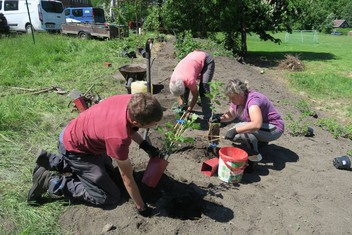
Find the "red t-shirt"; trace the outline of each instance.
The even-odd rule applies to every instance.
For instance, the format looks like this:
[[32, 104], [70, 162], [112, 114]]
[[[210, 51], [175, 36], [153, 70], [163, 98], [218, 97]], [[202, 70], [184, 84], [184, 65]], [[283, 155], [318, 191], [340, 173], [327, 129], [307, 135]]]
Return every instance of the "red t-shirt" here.
[[87, 110], [79, 114], [78, 117], [71, 121], [67, 126], [64, 132], [63, 141], [66, 150], [77, 153], [83, 153], [97, 155], [105, 153], [109, 156], [118, 160], [124, 160], [128, 159], [129, 147], [131, 143], [131, 136], [135, 131], [127, 119], [128, 114], [127, 107], [132, 95], [128, 94], [124, 95], [117, 95], [110, 97], [91, 107]]

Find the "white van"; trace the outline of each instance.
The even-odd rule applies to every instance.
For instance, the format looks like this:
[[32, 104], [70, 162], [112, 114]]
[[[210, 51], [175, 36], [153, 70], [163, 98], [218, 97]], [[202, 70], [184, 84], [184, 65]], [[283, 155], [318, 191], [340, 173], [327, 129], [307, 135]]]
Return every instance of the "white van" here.
[[[23, 31], [29, 33], [31, 32], [32, 28], [37, 31], [61, 31], [61, 24], [66, 22], [63, 5], [61, 1], [49, 0], [51, 1], [39, 0], [27, 0], [28, 4], [28, 11], [27, 10], [26, 0], [0, 0], [0, 13], [3, 13], [7, 19], [10, 30], [17, 31]], [[28, 14], [29, 10], [30, 16], [30, 20]], [[31, 19], [32, 27], [31, 26], [30, 21]]]

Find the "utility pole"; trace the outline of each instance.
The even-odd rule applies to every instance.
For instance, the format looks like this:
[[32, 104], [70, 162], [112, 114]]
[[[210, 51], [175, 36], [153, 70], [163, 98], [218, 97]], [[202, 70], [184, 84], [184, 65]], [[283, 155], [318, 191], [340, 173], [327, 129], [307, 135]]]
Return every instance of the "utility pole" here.
[[30, 24], [32, 37], [33, 43], [35, 44], [34, 29], [34, 28], [32, 24], [30, 13], [28, 5], [28, 1], [26, 0], [26, 4], [28, 16]]
[[114, 16], [113, 12], [113, 8], [115, 8], [116, 4], [116, 0], [111, 0], [110, 5], [110, 19], [113, 21]]

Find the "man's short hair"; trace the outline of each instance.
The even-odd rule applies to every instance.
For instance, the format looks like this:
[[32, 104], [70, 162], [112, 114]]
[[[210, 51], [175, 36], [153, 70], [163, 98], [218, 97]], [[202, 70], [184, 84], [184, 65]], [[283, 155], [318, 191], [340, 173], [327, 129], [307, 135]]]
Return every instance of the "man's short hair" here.
[[148, 93], [135, 93], [137, 94], [133, 94], [131, 99], [128, 104], [128, 109], [129, 115], [132, 121], [135, 121], [141, 125], [146, 125], [150, 124], [154, 122], [158, 122], [162, 119], [163, 115], [163, 112], [162, 107], [157, 99], [152, 95]]

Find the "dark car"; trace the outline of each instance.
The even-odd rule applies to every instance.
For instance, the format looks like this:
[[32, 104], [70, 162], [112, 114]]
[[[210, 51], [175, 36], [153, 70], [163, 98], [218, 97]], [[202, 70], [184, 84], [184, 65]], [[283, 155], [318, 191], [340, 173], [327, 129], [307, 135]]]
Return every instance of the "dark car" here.
[[4, 13], [0, 13], [0, 33], [7, 34], [9, 33], [9, 25], [8, 25], [6, 17], [2, 14]]

